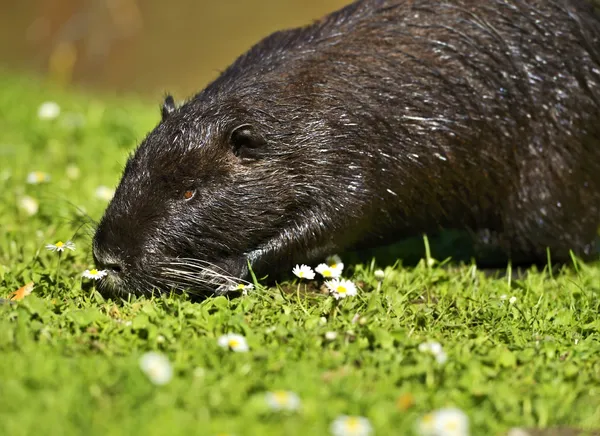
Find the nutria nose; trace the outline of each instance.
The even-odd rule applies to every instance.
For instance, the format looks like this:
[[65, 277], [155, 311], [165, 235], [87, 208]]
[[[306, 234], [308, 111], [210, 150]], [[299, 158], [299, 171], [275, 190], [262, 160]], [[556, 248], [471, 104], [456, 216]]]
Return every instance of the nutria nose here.
[[92, 251], [93, 251], [93, 256], [96, 266], [100, 269], [106, 270], [111, 273], [118, 274], [123, 273], [124, 269], [123, 261], [115, 256], [102, 251], [94, 247]]

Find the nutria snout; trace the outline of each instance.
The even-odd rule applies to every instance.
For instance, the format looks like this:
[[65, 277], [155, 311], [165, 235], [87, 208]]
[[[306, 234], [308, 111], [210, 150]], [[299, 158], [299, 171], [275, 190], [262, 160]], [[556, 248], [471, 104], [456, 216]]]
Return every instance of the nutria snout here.
[[600, 22], [586, 2], [575, 0], [513, 0], [485, 2], [479, 0], [415, 1], [359, 0], [311, 25], [272, 34], [239, 58], [209, 86], [178, 108], [169, 96], [162, 107], [162, 120], [128, 160], [120, 184], [99, 225], [93, 243], [94, 259], [110, 272], [100, 286], [105, 293], [165, 291], [173, 290], [202, 295], [226, 292], [229, 286], [248, 279], [249, 265], [258, 276], [276, 277], [297, 263], [310, 262], [334, 252], [389, 243], [408, 236], [448, 229], [465, 229], [472, 233], [480, 261], [495, 258], [523, 263], [545, 261], [549, 249], [554, 261], [568, 261], [571, 252], [586, 259], [593, 255], [600, 218]]

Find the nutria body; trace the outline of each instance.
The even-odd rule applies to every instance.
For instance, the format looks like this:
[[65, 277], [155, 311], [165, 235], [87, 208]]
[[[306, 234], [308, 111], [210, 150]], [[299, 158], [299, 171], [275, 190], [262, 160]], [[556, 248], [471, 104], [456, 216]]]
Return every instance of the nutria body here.
[[97, 265], [110, 271], [101, 288], [107, 292], [150, 292], [152, 288], [186, 290], [194, 293], [225, 292], [229, 284], [248, 277], [249, 263], [258, 277], [289, 272], [294, 264], [313, 261], [334, 252], [392, 242], [403, 237], [446, 229], [468, 229], [480, 249], [479, 261], [545, 262], [548, 248], [554, 261], [569, 260], [570, 250], [585, 259], [593, 255], [600, 218], [600, 23], [586, 2], [573, 0], [397, 0], [365, 0], [356, 2], [307, 27], [274, 33], [245, 53], [205, 89], [178, 108], [169, 97], [162, 108], [163, 119], [129, 159], [121, 181], [95, 235], [93, 249]]

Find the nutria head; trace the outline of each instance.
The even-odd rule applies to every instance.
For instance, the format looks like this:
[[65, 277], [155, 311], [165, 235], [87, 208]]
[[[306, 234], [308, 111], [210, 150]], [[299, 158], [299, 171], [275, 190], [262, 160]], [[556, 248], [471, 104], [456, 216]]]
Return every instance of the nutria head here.
[[[105, 294], [148, 293], [152, 291], [184, 291], [200, 295], [227, 291], [231, 286], [249, 279], [248, 266], [259, 269], [267, 262], [270, 268], [282, 262], [282, 256], [266, 257], [281, 248], [291, 255], [290, 248], [285, 248], [290, 229], [296, 226], [302, 227], [303, 216], [307, 219], [315, 202], [306, 183], [306, 170], [297, 163], [306, 158], [297, 155], [297, 150], [282, 143], [277, 126], [262, 116], [243, 109], [236, 98], [220, 98], [217, 105], [210, 96], [203, 95], [176, 109], [171, 97], [167, 97], [162, 109], [162, 121], [144, 140], [128, 160], [114, 196], [98, 226], [93, 242], [93, 253], [96, 265], [109, 273], [100, 283], [100, 290]], [[301, 239], [294, 244], [300, 251], [304, 251]]]

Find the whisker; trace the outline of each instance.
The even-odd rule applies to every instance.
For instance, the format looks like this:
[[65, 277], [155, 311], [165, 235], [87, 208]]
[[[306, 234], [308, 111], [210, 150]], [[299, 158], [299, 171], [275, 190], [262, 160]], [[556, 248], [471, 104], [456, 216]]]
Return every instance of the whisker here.
[[216, 265], [206, 261], [201, 261], [196, 259], [186, 258], [174, 258], [174, 259], [158, 264], [171, 265], [176, 265], [185, 266], [193, 268], [198, 268], [205, 269], [209, 268], [215, 271], [219, 270], [226, 274], [225, 270], [224, 270]]
[[[166, 276], [177, 278], [176, 277], [186, 278], [192, 280], [199, 280], [206, 281], [212, 283], [218, 283], [224, 280], [230, 282], [234, 281], [229, 277], [218, 275], [213, 275], [209, 273], [199, 275], [198, 273], [187, 271], [183, 271], [175, 269], [169, 268], [164, 268], [163, 271]], [[208, 276], [210, 279], [209, 281], [204, 278]], [[220, 280], [213, 280], [215, 279], [222, 279]]]
[[157, 266], [169, 268], [179, 266], [184, 267], [190, 270], [178, 270], [182, 272], [193, 272], [196, 270], [203, 275], [208, 275], [225, 280], [232, 283], [237, 284], [241, 282], [248, 284], [249, 282], [229, 274], [220, 267], [210, 262], [189, 258], [175, 258], [167, 262], [158, 263]]
[[228, 273], [222, 268], [209, 262], [188, 258], [173, 258], [152, 264], [150, 268], [125, 277], [117, 289], [111, 289], [111, 286], [106, 286], [105, 290], [118, 294], [118, 288], [131, 291], [140, 295], [150, 296], [156, 291], [161, 294], [172, 292], [197, 296], [205, 296], [209, 294], [225, 293], [228, 288], [233, 288], [240, 284], [248, 284], [248, 282]]
[[152, 280], [162, 288], [168, 287], [177, 291], [193, 294], [207, 293], [208, 292], [212, 293], [217, 289], [224, 286], [234, 287], [241, 282], [246, 283], [246, 281], [227, 273], [224, 269], [210, 262], [191, 258], [172, 258], [154, 265], [157, 271], [156, 275], [152, 276]]

